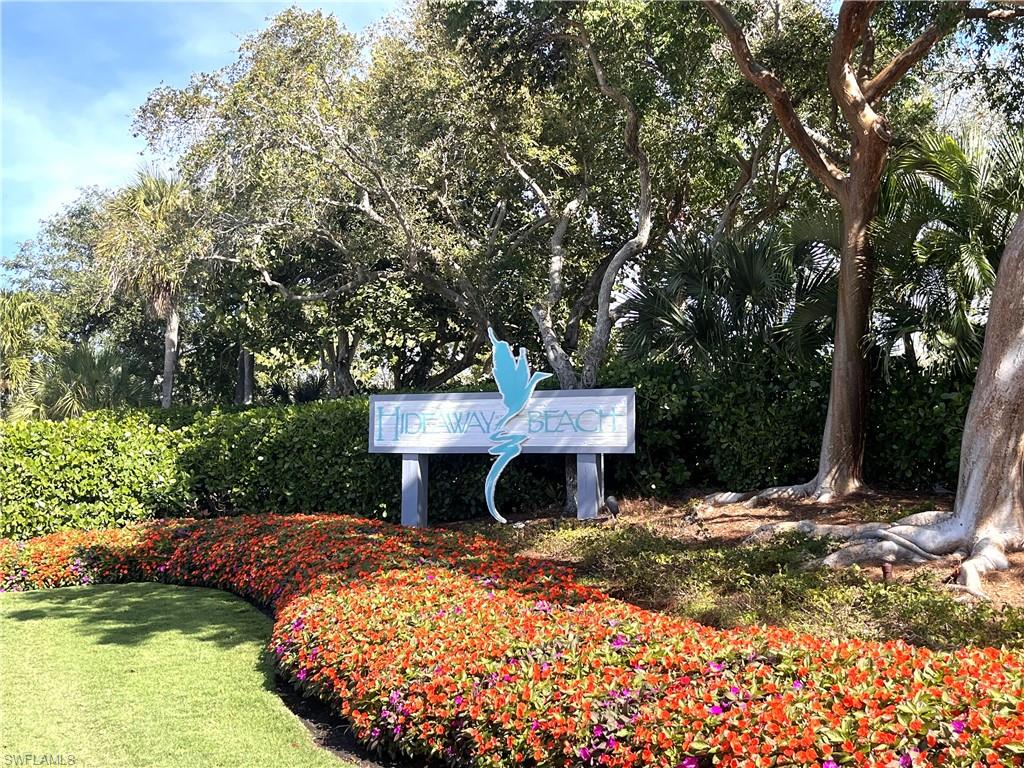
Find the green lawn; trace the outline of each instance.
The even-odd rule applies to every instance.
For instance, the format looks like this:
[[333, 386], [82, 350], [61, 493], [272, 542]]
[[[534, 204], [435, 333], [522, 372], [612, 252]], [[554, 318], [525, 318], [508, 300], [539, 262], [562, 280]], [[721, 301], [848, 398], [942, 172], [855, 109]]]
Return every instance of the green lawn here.
[[272, 627], [269, 619], [239, 599], [220, 591], [149, 584], [128, 584], [0, 595], [0, 732], [5, 765], [16, 764], [11, 756], [35, 755], [36, 764], [59, 755], [78, 768], [162, 766], [206, 768], [252, 766], [349, 768], [341, 760], [316, 745], [308, 731], [273, 692], [270, 665], [261, 652]]

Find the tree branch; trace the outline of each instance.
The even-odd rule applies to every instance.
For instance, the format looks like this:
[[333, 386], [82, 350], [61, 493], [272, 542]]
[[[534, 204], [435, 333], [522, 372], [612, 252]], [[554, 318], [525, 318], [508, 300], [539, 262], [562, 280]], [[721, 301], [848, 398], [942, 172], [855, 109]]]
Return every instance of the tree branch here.
[[635, 235], [623, 244], [613, 256], [601, 280], [597, 296], [597, 307], [594, 330], [584, 356], [580, 383], [583, 388], [592, 387], [596, 382], [598, 369], [606, 353], [613, 323], [610, 310], [612, 291], [620, 270], [633, 257], [647, 247], [652, 229], [652, 205], [651, 176], [648, 158], [640, 142], [640, 118], [635, 105], [617, 86], [611, 83], [584, 27], [577, 23], [575, 27], [583, 47], [591, 63], [600, 91], [622, 109], [626, 117], [623, 136], [625, 148], [636, 164], [639, 175], [639, 199], [637, 211], [637, 225]]
[[314, 302], [340, 295], [349, 294], [361, 287], [380, 278], [383, 274], [378, 271], [367, 271], [357, 267], [355, 276], [348, 282], [334, 288], [310, 294], [302, 294], [296, 293], [283, 284], [273, 278], [267, 268], [258, 268], [263, 282], [268, 286], [275, 289], [283, 299], [288, 301], [305, 302]]
[[904, 77], [911, 67], [925, 57], [938, 41], [950, 33], [956, 24], [941, 25], [936, 18], [920, 35], [898, 54], [876, 75], [862, 85], [863, 97], [872, 105], [885, 95]]
[[705, 7], [719, 25], [729, 42], [734, 57], [743, 76], [763, 92], [770, 102], [780, 127], [814, 176], [836, 197], [841, 196], [845, 173], [820, 152], [806, 130], [784, 85], [775, 74], [761, 66], [754, 58], [742, 28], [729, 10], [718, 0], [703, 0]]

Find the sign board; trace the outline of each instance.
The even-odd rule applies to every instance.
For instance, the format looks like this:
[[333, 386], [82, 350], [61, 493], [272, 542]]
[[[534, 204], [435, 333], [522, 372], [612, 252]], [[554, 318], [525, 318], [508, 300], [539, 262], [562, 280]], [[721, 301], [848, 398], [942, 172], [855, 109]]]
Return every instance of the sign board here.
[[[376, 453], [430, 454], [435, 453], [487, 453], [495, 443], [492, 437], [507, 410], [499, 393], [449, 393], [402, 395], [374, 395], [370, 397], [369, 451]], [[520, 449], [524, 453], [584, 453], [588, 454], [633, 453], [635, 437], [635, 397], [633, 389], [605, 389], [601, 390], [563, 390], [534, 392], [523, 409], [504, 424], [503, 431], [527, 436]]]
[[492, 345], [493, 373], [498, 393], [448, 393], [401, 395], [375, 395], [370, 397], [369, 450], [373, 453], [393, 453], [402, 454], [402, 525], [426, 526], [427, 514], [428, 455], [439, 453], [487, 453], [495, 457], [484, 483], [484, 496], [491, 515], [500, 522], [506, 522], [497, 509], [495, 494], [498, 480], [506, 466], [521, 453], [576, 454], [577, 474], [577, 518], [593, 519], [604, 502], [603, 477], [603, 453], [633, 453], [635, 449], [635, 394], [633, 389], [534, 391], [539, 383], [553, 374], [530, 371], [526, 349], [520, 348], [518, 356], [488, 328], [488, 335]]

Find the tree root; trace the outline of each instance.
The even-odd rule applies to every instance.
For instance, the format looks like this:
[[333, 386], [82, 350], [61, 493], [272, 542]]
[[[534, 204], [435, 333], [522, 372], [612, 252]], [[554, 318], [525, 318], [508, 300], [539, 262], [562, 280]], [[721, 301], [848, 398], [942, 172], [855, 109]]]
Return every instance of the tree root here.
[[845, 525], [819, 524], [809, 520], [762, 525], [748, 537], [747, 542], [762, 542], [780, 533], [795, 531], [816, 538], [831, 538], [846, 541], [845, 545], [820, 561], [821, 565], [832, 568], [860, 565], [902, 564], [917, 565], [953, 556], [959, 563], [952, 589], [982, 600], [990, 599], [982, 588], [982, 578], [986, 573], [1007, 569], [1006, 542], [997, 538], [978, 538], [952, 512], [930, 511], [909, 516], [892, 523], [872, 523]]
[[832, 493], [819, 488], [816, 479], [807, 483], [794, 485], [771, 487], [758, 492], [747, 492], [743, 493], [729, 492], [711, 494], [705, 497], [705, 502], [713, 507], [726, 504], [741, 503], [748, 507], [755, 507], [772, 500], [793, 500], [806, 499], [813, 496], [816, 500], [827, 501], [831, 499]]
[[773, 501], [784, 501], [807, 500], [825, 503], [835, 500], [838, 496], [853, 493], [870, 493], [868, 488], [859, 484], [854, 489], [845, 489], [841, 494], [829, 484], [820, 482], [816, 477], [809, 482], [798, 484], [772, 487], [752, 492], [723, 492], [711, 494], [705, 497], [704, 502], [710, 506], [740, 503], [749, 508], [754, 508]]

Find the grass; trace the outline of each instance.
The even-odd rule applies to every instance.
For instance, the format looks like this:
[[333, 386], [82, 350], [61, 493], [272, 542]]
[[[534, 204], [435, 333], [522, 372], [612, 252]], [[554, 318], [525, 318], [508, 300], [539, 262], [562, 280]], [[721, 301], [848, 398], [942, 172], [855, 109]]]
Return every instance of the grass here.
[[964, 604], [942, 586], [934, 572], [919, 571], [906, 582], [880, 583], [858, 568], [834, 571], [806, 566], [829, 551], [830, 543], [799, 536], [785, 536], [757, 546], [679, 538], [640, 522], [620, 521], [610, 525], [582, 525], [569, 521], [533, 526], [520, 531], [481, 525], [478, 532], [497, 536], [525, 554], [574, 563], [583, 580], [631, 603], [684, 616], [715, 627], [728, 628], [767, 623], [825, 637], [904, 641], [935, 649], [951, 649], [968, 645], [1001, 646], [1024, 649], [1024, 610], [1010, 608], [997, 609], [987, 604]]
[[313, 768], [350, 768], [316, 743], [301, 721], [286, 708], [274, 691], [271, 667], [262, 650], [271, 630], [271, 620], [241, 600], [220, 591], [152, 584], [127, 584], [0, 594], [0, 738], [5, 765], [16, 765], [16, 757], [34, 756], [37, 765], [42, 760], [84, 768], [187, 766], [207, 768], [247, 766], [301, 766]]

